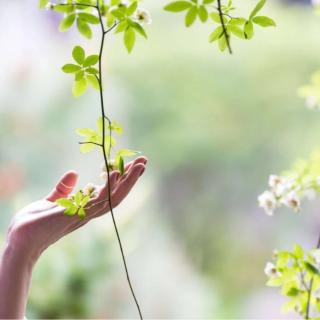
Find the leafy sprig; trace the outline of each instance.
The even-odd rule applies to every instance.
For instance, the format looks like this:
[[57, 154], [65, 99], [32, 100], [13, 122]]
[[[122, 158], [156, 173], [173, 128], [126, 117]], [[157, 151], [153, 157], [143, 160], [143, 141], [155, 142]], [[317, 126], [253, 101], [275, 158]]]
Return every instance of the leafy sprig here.
[[[267, 286], [281, 288], [281, 293], [289, 299], [283, 306], [283, 312], [288, 312], [293, 311], [298, 313], [305, 319], [309, 319], [312, 311], [319, 314], [320, 310], [320, 251], [319, 246], [306, 253], [300, 245], [296, 244], [292, 251], [275, 251], [273, 257], [273, 262], [268, 262], [265, 268], [265, 272], [268, 277]], [[313, 315], [312, 319], [315, 319]]]
[[250, 13], [248, 18], [235, 16], [233, 14], [236, 8], [233, 5], [233, 1], [229, 0], [226, 4], [222, 4], [222, 0], [183, 0], [171, 2], [163, 8], [167, 11], [175, 13], [185, 12], [185, 23], [186, 27], [192, 26], [198, 18], [203, 23], [209, 21], [214, 24], [214, 29], [209, 36], [209, 43], [217, 42], [219, 49], [223, 52], [228, 48], [229, 52], [232, 53], [231, 44], [231, 38], [235, 37], [246, 40], [252, 39], [254, 35], [254, 26], [267, 27], [276, 26], [275, 21], [269, 17], [264, 15], [257, 15], [266, 4], [266, 0], [260, 0]]
[[[92, 26], [99, 25], [101, 32], [101, 37], [99, 54], [86, 55], [84, 48], [75, 45], [72, 52], [74, 62], [65, 64], [62, 68], [63, 72], [74, 75], [74, 80], [72, 92], [75, 97], [79, 97], [86, 92], [89, 84], [99, 91], [101, 116], [97, 121], [98, 130], [93, 130], [88, 128], [78, 129], [78, 133], [86, 139], [81, 143], [81, 151], [85, 153], [90, 151], [98, 146], [104, 159], [103, 176], [110, 183], [110, 171], [118, 169], [123, 176], [125, 170], [124, 157], [132, 156], [138, 153], [128, 149], [123, 149], [112, 153], [112, 148], [116, 143], [112, 133], [121, 133], [123, 128], [115, 122], [110, 120], [106, 113], [103, 94], [102, 63], [106, 36], [113, 31], [117, 34], [123, 34], [124, 44], [129, 54], [133, 50], [136, 40], [136, 33], [148, 38], [143, 25], [151, 23], [151, 18], [147, 10], [141, 8], [136, 0], [132, 0], [128, 5], [119, 0], [68, 0], [63, 3], [59, 2], [55, 3], [44, 0], [39, 0], [39, 5], [41, 9], [45, 8], [64, 14], [59, 26], [61, 32], [68, 31], [75, 23], [81, 35], [88, 39], [92, 39]], [[58, 199], [57, 204], [65, 208], [64, 214], [70, 216], [77, 215], [81, 220], [87, 216], [86, 207], [93, 193], [81, 190], [69, 198]], [[108, 188], [108, 201], [111, 214], [120, 249], [128, 283], [141, 320], [143, 319], [139, 304], [132, 286], [120, 237], [114, 215], [110, 188]], [[110, 158], [114, 154], [115, 159]]]
[[60, 206], [64, 208], [65, 208], [64, 214], [68, 216], [73, 216], [78, 215], [79, 219], [84, 219], [86, 216], [86, 212], [85, 208], [88, 203], [90, 200], [94, 192], [94, 188], [91, 189], [90, 193], [85, 194], [82, 190], [78, 191], [75, 195], [73, 195], [68, 198], [62, 198], [57, 200], [56, 203]]

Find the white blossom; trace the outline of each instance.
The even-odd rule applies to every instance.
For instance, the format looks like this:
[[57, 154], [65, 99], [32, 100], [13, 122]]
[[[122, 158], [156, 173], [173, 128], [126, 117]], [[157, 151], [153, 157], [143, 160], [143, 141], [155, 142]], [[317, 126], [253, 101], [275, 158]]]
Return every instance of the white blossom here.
[[258, 198], [259, 206], [263, 208], [265, 211], [267, 215], [271, 216], [273, 215], [273, 211], [277, 208], [277, 200], [274, 194], [270, 191], [265, 191], [265, 192], [261, 194]]
[[141, 24], [151, 25], [150, 24], [152, 23], [152, 19], [149, 11], [145, 9], [140, 8], [139, 7], [135, 13], [134, 18], [134, 19]]
[[301, 204], [300, 198], [296, 191], [292, 191], [287, 194], [286, 195], [281, 201], [282, 203], [288, 207], [293, 209], [295, 212], [299, 212], [301, 208], [300, 206]]
[[271, 278], [275, 278], [279, 276], [280, 276], [280, 274], [277, 269], [275, 265], [273, 263], [269, 262], [268, 261], [264, 269], [264, 273], [269, 277]]
[[86, 196], [91, 196], [96, 190], [96, 186], [94, 184], [90, 183], [88, 183], [82, 190], [83, 194]]
[[100, 175], [100, 177], [102, 180], [107, 181], [108, 180], [108, 176], [107, 172], [102, 172]]
[[284, 178], [280, 176], [274, 175], [270, 175], [269, 180], [269, 185], [272, 189], [273, 188], [277, 187], [277, 185], [282, 184], [285, 182], [285, 178]]

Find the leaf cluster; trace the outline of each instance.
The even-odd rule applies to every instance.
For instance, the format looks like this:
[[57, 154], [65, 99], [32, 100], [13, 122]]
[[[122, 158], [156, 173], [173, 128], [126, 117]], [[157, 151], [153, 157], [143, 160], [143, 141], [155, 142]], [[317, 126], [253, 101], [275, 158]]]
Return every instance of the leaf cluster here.
[[[104, 140], [104, 147], [110, 159], [111, 148], [116, 146], [116, 140], [111, 133], [122, 134], [123, 128], [116, 122], [107, 123], [107, 120], [100, 117], [97, 121], [97, 130], [86, 128], [77, 129], [77, 134], [85, 138], [81, 145], [80, 150], [82, 153], [86, 153], [90, 152], [96, 148], [102, 147], [103, 140]], [[122, 149], [114, 153], [114, 160], [110, 160], [109, 167], [110, 170], [119, 170], [122, 175], [124, 172], [124, 158], [134, 156], [140, 152], [127, 149]], [[103, 126], [108, 129], [104, 139], [103, 138]]]
[[185, 12], [185, 25], [189, 27], [194, 24], [197, 18], [203, 23], [209, 21], [214, 24], [214, 29], [209, 36], [209, 43], [217, 42], [219, 49], [223, 52], [228, 47], [228, 43], [233, 36], [241, 39], [248, 40], [252, 39], [254, 35], [254, 26], [269, 27], [276, 26], [274, 20], [267, 16], [258, 14], [266, 3], [266, 0], [260, 0], [250, 13], [247, 18], [243, 17], [234, 16], [233, 13], [236, 9], [233, 5], [233, 1], [229, 0], [225, 5], [222, 1], [212, 0], [181, 0], [172, 2], [165, 6], [164, 10], [176, 13]]
[[75, 97], [79, 97], [84, 94], [87, 90], [89, 83], [94, 89], [99, 90], [100, 88], [99, 75], [98, 77], [99, 72], [96, 66], [99, 61], [99, 55], [92, 55], [86, 56], [85, 51], [81, 46], [75, 46], [72, 52], [74, 63], [70, 63], [66, 64], [62, 67], [62, 71], [66, 73], [74, 75], [74, 81], [73, 85], [72, 92]]
[[274, 262], [275, 266], [274, 275], [270, 277], [267, 282], [267, 286], [281, 288], [281, 293], [289, 299], [283, 306], [283, 312], [288, 312], [295, 311], [305, 318], [309, 311], [308, 310], [311, 306], [320, 313], [320, 298], [319, 294], [320, 286], [320, 269], [319, 262], [315, 259], [314, 254], [318, 249], [313, 249], [309, 252], [305, 252], [300, 245], [296, 244], [292, 251], [276, 251], [274, 254]]
[[74, 195], [68, 198], [62, 198], [57, 200], [56, 203], [60, 206], [64, 208], [65, 208], [64, 214], [68, 216], [73, 216], [77, 215], [80, 219], [84, 219], [86, 216], [86, 212], [85, 207], [88, 203], [90, 201], [91, 197], [90, 195], [86, 195], [80, 190]]
[[[61, 32], [65, 32], [75, 25], [80, 34], [86, 38], [91, 40], [93, 33], [92, 26], [102, 23], [105, 31], [113, 29], [114, 26], [117, 26], [114, 32], [117, 34], [123, 34], [123, 38], [124, 44], [129, 53], [131, 53], [136, 42], [136, 35], [138, 34], [147, 39], [147, 34], [144, 27], [144, 21], [139, 18], [139, 0], [132, 0], [128, 5], [120, 0], [81, 0], [73, 1], [69, 0], [63, 3], [59, 2], [55, 3], [50, 2], [47, 0], [39, 0], [39, 5], [40, 9], [47, 8], [64, 15], [60, 22], [59, 29]], [[102, 21], [100, 21], [99, 10], [100, 12]]]

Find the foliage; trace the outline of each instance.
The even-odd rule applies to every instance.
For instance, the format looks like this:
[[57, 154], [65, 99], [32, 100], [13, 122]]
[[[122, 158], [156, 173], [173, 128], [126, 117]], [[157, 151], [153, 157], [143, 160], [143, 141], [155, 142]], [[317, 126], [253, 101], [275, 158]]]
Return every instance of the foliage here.
[[[39, 0], [39, 7], [42, 9], [46, 8], [64, 15], [60, 22], [59, 29], [62, 32], [67, 32], [74, 24], [82, 36], [88, 39], [92, 39], [92, 27], [96, 25], [100, 25], [102, 32], [102, 39], [99, 53], [87, 55], [84, 48], [79, 45], [73, 48], [72, 55], [74, 61], [63, 65], [62, 71], [73, 76], [74, 80], [72, 90], [73, 95], [77, 98], [83, 95], [87, 90], [89, 85], [100, 92], [102, 106], [103, 110], [103, 98], [102, 73], [101, 67], [102, 63], [102, 54], [105, 36], [110, 32], [114, 30], [114, 34], [123, 34], [124, 45], [129, 53], [132, 51], [136, 42], [136, 33], [147, 39], [147, 35], [143, 25], [151, 24], [151, 18], [149, 13], [146, 9], [141, 8], [137, 0], [132, 0], [129, 4], [119, 0], [104, 1], [102, 0], [81, 0], [73, 1], [69, 0], [63, 3], [59, 2], [55, 3], [44, 0]], [[138, 152], [127, 149], [120, 150], [114, 153], [114, 159], [111, 158], [111, 152], [116, 143], [112, 133], [122, 133], [122, 127], [116, 122], [111, 122], [105, 114], [104, 109], [101, 116], [97, 121], [98, 131], [88, 128], [78, 129], [77, 133], [85, 138], [80, 147], [81, 152], [86, 153], [97, 147], [101, 149], [107, 161], [101, 175], [103, 179], [109, 179], [109, 170], [119, 170], [120, 174], [124, 174], [124, 157], [135, 156]], [[87, 201], [81, 202], [79, 197], [82, 193], [81, 189], [72, 199], [60, 199], [57, 203], [66, 208], [65, 214], [70, 215], [78, 214], [80, 218], [86, 217], [85, 208]]]
[[80, 219], [84, 219], [86, 216], [85, 207], [88, 203], [89, 202], [93, 192], [94, 192], [94, 188], [92, 191], [87, 194], [80, 190], [74, 195], [73, 195], [69, 198], [68, 199], [64, 198], [59, 199], [56, 201], [58, 205], [65, 208], [64, 214], [68, 216], [71, 216], [78, 215]]
[[263, 15], [258, 15], [266, 3], [266, 0], [260, 0], [251, 12], [247, 18], [232, 15], [236, 8], [232, 5], [234, 1], [230, 0], [224, 5], [221, 0], [183, 0], [181, 1], [174, 1], [165, 6], [165, 10], [175, 13], [186, 12], [185, 19], [185, 24], [187, 28], [194, 24], [197, 18], [203, 23], [209, 22], [214, 24], [214, 29], [209, 37], [209, 43], [217, 42], [220, 50], [224, 51], [228, 48], [230, 53], [232, 53], [230, 42], [231, 36], [246, 40], [252, 39], [254, 35], [254, 26], [267, 27], [276, 26], [274, 20], [267, 16]]
[[267, 286], [274, 287], [280, 287], [282, 295], [288, 297], [289, 301], [286, 302], [283, 307], [283, 311], [286, 312], [294, 311], [299, 313], [304, 319], [308, 319], [312, 307], [315, 311], [320, 312], [320, 249], [316, 248], [309, 251], [310, 252], [305, 252], [300, 245], [296, 244], [292, 251], [275, 251], [273, 257], [274, 262], [268, 262], [265, 268], [265, 272], [268, 277]]

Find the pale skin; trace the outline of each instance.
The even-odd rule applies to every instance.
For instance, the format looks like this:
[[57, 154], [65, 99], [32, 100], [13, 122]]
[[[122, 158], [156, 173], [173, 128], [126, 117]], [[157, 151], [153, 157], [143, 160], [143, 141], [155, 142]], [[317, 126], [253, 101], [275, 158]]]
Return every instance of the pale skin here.
[[99, 217], [110, 211], [108, 199], [108, 188], [111, 187], [111, 203], [113, 208], [120, 204], [130, 191], [144, 172], [147, 161], [146, 157], [140, 157], [126, 165], [123, 177], [117, 170], [110, 173], [110, 182], [99, 188], [97, 196], [90, 201], [87, 206], [87, 216], [84, 220], [80, 220], [77, 216], [72, 217], [68, 217], [63, 214], [65, 209], [55, 204], [56, 199], [68, 197], [72, 192], [76, 184], [78, 176], [76, 172], [72, 171], [65, 173], [50, 194], [43, 199], [30, 204], [17, 213], [12, 221], [7, 234], [7, 239], [0, 263], [0, 319], [22, 319], [24, 318], [33, 268], [42, 253], [51, 245], [68, 234], [85, 225], [91, 220]]

